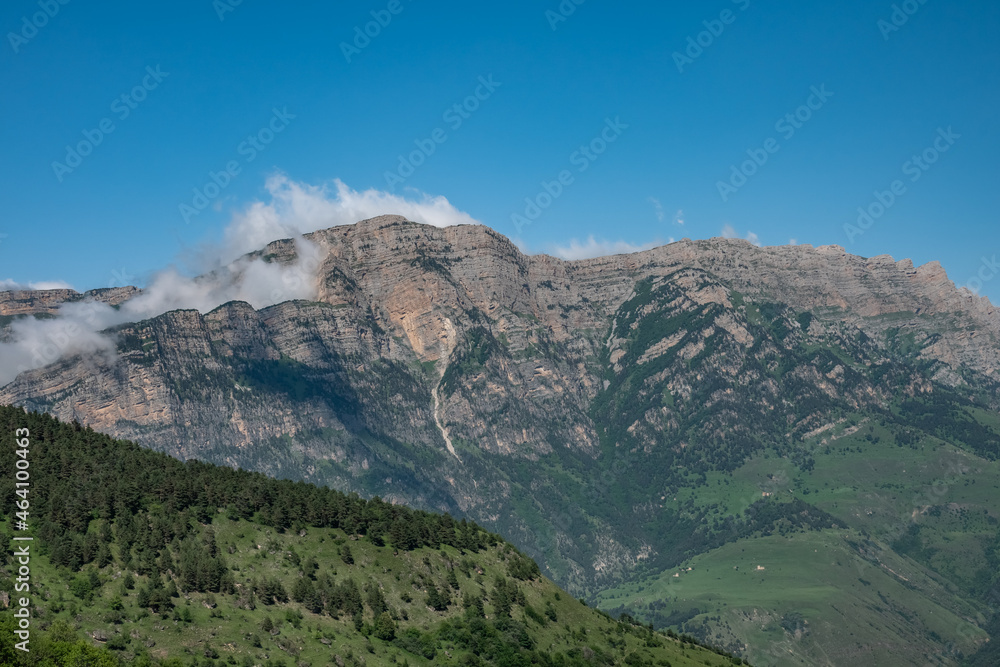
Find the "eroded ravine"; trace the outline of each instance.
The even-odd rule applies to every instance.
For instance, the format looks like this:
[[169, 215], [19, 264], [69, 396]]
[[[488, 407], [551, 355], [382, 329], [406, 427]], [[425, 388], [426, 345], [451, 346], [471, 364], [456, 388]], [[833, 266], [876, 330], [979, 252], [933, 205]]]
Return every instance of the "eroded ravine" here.
[[432, 390], [432, 395], [434, 403], [434, 407], [433, 412], [435, 423], [443, 438], [449, 452], [460, 462], [462, 462], [456, 451], [451, 440], [447, 429], [442, 422], [440, 414], [440, 399], [438, 394], [438, 390], [440, 386], [440, 382]]

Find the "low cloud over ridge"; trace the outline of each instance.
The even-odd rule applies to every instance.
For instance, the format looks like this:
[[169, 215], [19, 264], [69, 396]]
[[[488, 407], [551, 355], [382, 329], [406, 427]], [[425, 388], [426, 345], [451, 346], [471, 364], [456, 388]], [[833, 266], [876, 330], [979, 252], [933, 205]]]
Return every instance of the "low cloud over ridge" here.
[[322, 260], [321, 248], [300, 238], [296, 240], [297, 259], [287, 266], [244, 257], [205, 276], [194, 278], [184, 276], [172, 269], [158, 273], [142, 293], [125, 302], [117, 309], [95, 301], [62, 304], [53, 319], [20, 318], [11, 324], [11, 334], [6, 342], [0, 343], [0, 386], [6, 385], [22, 372], [46, 366], [62, 358], [80, 354], [90, 357], [101, 356], [110, 361], [114, 359], [115, 343], [113, 337], [101, 332], [121, 324], [149, 319], [173, 310], [191, 309], [206, 313], [229, 301], [246, 301], [257, 309], [289, 300], [315, 298], [317, 270]]
[[[39, 368], [75, 354], [114, 359], [115, 340], [100, 332], [122, 324], [152, 318], [172, 310], [191, 309], [204, 313], [232, 300], [246, 301], [258, 309], [291, 299], [315, 299], [317, 271], [322, 260], [321, 249], [303, 238], [304, 234], [389, 214], [401, 215], [412, 221], [438, 227], [483, 223], [455, 207], [447, 198], [410, 190], [411, 197], [373, 189], [357, 191], [337, 179], [328, 184], [314, 185], [294, 181], [281, 172], [268, 178], [265, 185], [267, 196], [246, 206], [234, 214], [219, 243], [203, 245], [184, 259], [186, 264], [196, 267], [201, 277], [188, 277], [173, 268], [157, 272], [140, 294], [115, 309], [97, 302], [64, 304], [53, 319], [22, 318], [13, 323], [7, 341], [0, 343], [0, 387], [9, 383], [21, 372]], [[622, 241], [597, 240], [591, 235], [584, 243], [574, 239], [563, 245], [549, 246], [546, 251], [558, 257], [571, 260], [641, 251], [661, 245], [662, 241], [638, 245]], [[285, 266], [246, 256], [274, 241], [286, 238], [296, 238], [297, 261]], [[49, 289], [70, 287], [62, 282], [19, 284], [9, 280], [0, 282], [0, 291], [15, 289]]]
[[[8, 384], [21, 372], [39, 368], [75, 354], [114, 356], [115, 342], [101, 331], [129, 322], [152, 318], [172, 310], [193, 309], [205, 313], [232, 300], [246, 301], [258, 309], [288, 300], [316, 298], [316, 275], [322, 259], [320, 248], [302, 238], [303, 234], [386, 214], [400, 214], [411, 220], [440, 227], [482, 223], [454, 207], [446, 198], [413, 191], [413, 198], [371, 189], [358, 192], [338, 179], [327, 185], [317, 186], [296, 182], [278, 173], [266, 180], [267, 200], [253, 202], [234, 215], [220, 243], [202, 245], [187, 262], [204, 274], [196, 278], [184, 275], [172, 268], [156, 273], [141, 294], [122, 304], [118, 310], [97, 302], [64, 304], [53, 319], [22, 318], [12, 323], [10, 337], [0, 345], [0, 386]], [[297, 260], [288, 267], [245, 256], [282, 238], [296, 238]], [[20, 284], [10, 280], [0, 281], [0, 290], [39, 290], [71, 287], [63, 282]]]
[[315, 186], [294, 181], [279, 173], [268, 178], [266, 184], [269, 200], [253, 202], [235, 215], [225, 232], [223, 245], [205, 250], [202, 259], [203, 266], [230, 261], [243, 254], [262, 248], [268, 243], [278, 239], [292, 237], [327, 228], [355, 223], [359, 221], [388, 214], [399, 214], [412, 221], [442, 227], [463, 224], [484, 224], [467, 213], [457, 209], [443, 196], [434, 196], [414, 190], [412, 198], [374, 189], [359, 191], [353, 189], [337, 178], [331, 184]]

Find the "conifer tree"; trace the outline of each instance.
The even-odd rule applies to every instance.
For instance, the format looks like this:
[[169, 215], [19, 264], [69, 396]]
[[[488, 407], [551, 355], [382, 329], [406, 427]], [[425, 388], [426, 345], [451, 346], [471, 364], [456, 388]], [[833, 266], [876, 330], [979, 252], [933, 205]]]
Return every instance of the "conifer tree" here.
[[388, 612], [382, 612], [376, 619], [374, 627], [374, 633], [377, 638], [387, 642], [395, 639], [396, 631], [396, 624]]

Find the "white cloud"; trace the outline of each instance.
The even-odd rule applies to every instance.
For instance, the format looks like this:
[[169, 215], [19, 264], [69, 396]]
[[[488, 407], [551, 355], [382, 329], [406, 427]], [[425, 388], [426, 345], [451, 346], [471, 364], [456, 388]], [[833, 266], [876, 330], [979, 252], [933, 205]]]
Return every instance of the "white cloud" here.
[[598, 240], [593, 236], [589, 236], [586, 242], [582, 243], [575, 239], [571, 240], [568, 245], [551, 247], [549, 254], [567, 260], [573, 260], [586, 259], [611, 255], [632, 253], [650, 249], [662, 245], [662, 242], [653, 242], [641, 245], [637, 245], [624, 241], [612, 241]]
[[317, 270], [322, 260], [320, 247], [299, 238], [297, 242], [297, 260], [287, 265], [243, 258], [206, 276], [191, 279], [170, 268], [157, 274], [143, 292], [122, 304], [118, 310], [94, 301], [64, 304], [58, 308], [57, 317], [50, 319], [21, 318], [12, 322], [9, 340], [0, 344], [0, 386], [7, 384], [22, 372], [51, 364], [62, 358], [80, 354], [89, 357], [99, 355], [110, 361], [114, 358], [115, 344], [112, 337], [101, 333], [110, 327], [151, 318], [173, 310], [191, 309], [206, 313], [229, 301], [246, 301], [257, 309], [293, 299], [315, 299]]
[[743, 238], [759, 248], [762, 245], [758, 235], [752, 231], [748, 231], [745, 237], [741, 236], [732, 225], [727, 223], [723, 227], [719, 234], [724, 238], [731, 239], [736, 239]]
[[649, 197], [648, 200], [654, 207], [655, 212], [658, 222], [665, 222], [665, 213], [662, 204], [658, 199], [653, 197]]
[[[654, 197], [649, 197], [648, 201], [653, 205], [657, 219], [661, 223], [666, 221], [666, 217], [665, 210], [660, 200]], [[679, 209], [673, 217], [673, 224], [684, 225], [685, 223], [685, 217], [683, 209]]]
[[228, 265], [198, 278], [183, 276], [174, 269], [169, 269], [156, 275], [150, 285], [139, 295], [122, 304], [121, 311], [128, 316], [125, 322], [151, 318], [172, 310], [191, 309], [204, 313], [230, 301], [245, 301], [258, 309], [286, 301], [298, 299], [315, 299], [317, 290], [316, 283], [317, 272], [323, 257], [320, 247], [300, 237], [296, 239], [296, 261], [288, 265], [267, 262], [262, 259], [250, 259], [243, 257]]
[[236, 214], [226, 230], [222, 247], [203, 249], [200, 264], [204, 267], [233, 260], [243, 254], [262, 248], [270, 242], [336, 226], [352, 224], [362, 220], [388, 214], [399, 214], [412, 221], [442, 227], [463, 224], [483, 224], [470, 215], [457, 209], [444, 196], [433, 196], [411, 189], [411, 198], [374, 189], [360, 191], [354, 190], [338, 179], [327, 185], [312, 185], [293, 181], [283, 174], [275, 174], [266, 181], [268, 200], [254, 202]]
[[158, 273], [142, 293], [122, 304], [118, 310], [94, 301], [65, 304], [59, 307], [56, 318], [38, 320], [32, 317], [21, 318], [12, 322], [9, 340], [0, 344], [0, 386], [7, 384], [22, 372], [51, 364], [62, 358], [80, 354], [88, 358], [98, 355], [109, 361], [114, 359], [115, 344], [112, 337], [101, 333], [110, 327], [151, 318], [173, 310], [191, 309], [206, 313], [229, 301], [246, 301], [257, 309], [293, 299], [315, 299], [317, 290], [317, 270], [322, 260], [320, 247], [299, 238], [297, 242], [297, 260], [287, 265], [244, 258], [203, 277], [189, 278], [172, 269]]
[[68, 304], [61, 307], [57, 318], [40, 320], [31, 317], [15, 320], [11, 325], [11, 334], [9, 342], [0, 343], [0, 387], [11, 381], [21, 372], [53, 363], [65, 356], [83, 354], [89, 357], [96, 355], [114, 355], [114, 345], [109, 338], [97, 332], [117, 323], [122, 316], [108, 305], [91, 302]]
[[[453, 206], [447, 199], [417, 192], [410, 198], [377, 190], [355, 191], [339, 180], [320, 186], [297, 183], [278, 173], [267, 180], [268, 201], [255, 201], [234, 216], [220, 245], [201, 247], [194, 262], [205, 274], [194, 279], [172, 268], [158, 272], [141, 294], [122, 304], [118, 310], [93, 302], [62, 305], [54, 319], [21, 318], [13, 323], [8, 341], [0, 344], [0, 387], [13, 380], [19, 372], [44, 366], [74, 354], [114, 356], [114, 340], [98, 332], [125, 323], [152, 318], [172, 310], [191, 309], [205, 313], [232, 300], [246, 301], [258, 309], [293, 299], [316, 299], [318, 270], [323, 258], [321, 247], [302, 239], [301, 234], [388, 214], [399, 214], [413, 221], [440, 227], [481, 223]], [[296, 238], [296, 260], [288, 266], [245, 257], [247, 253], [264, 248], [270, 242], [285, 238]], [[35, 283], [23, 285], [8, 280], [0, 282], [0, 290], [69, 288], [65, 283]]]

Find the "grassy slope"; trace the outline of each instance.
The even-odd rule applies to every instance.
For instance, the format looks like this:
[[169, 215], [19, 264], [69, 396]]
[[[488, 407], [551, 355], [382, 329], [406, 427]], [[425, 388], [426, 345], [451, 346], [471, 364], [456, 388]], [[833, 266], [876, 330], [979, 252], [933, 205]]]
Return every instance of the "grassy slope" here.
[[749, 657], [760, 664], [916, 664], [937, 654], [941, 664], [954, 664], [959, 654], [971, 655], [987, 638], [980, 615], [987, 609], [974, 599], [975, 576], [984, 566], [984, 548], [998, 533], [1000, 510], [1000, 465], [932, 437], [907, 446], [898, 446], [888, 429], [868, 421], [852, 434], [839, 426], [805, 444], [813, 453], [816, 467], [805, 473], [785, 458], [757, 457], [730, 475], [709, 475], [706, 486], [681, 491], [677, 503], [693, 498], [705, 505], [719, 503], [722, 513], [738, 513], [765, 492], [777, 498], [796, 496], [841, 519], [850, 529], [752, 536], [693, 558], [679, 568], [606, 592], [598, 597], [601, 608], [626, 607], [649, 619], [665, 601], [659, 617], [677, 626], [696, 608], [699, 612], [682, 627], [732, 649], [746, 643]]
[[[82, 635], [103, 630], [109, 638], [119, 635], [128, 639], [122, 655], [131, 655], [152, 639], [149, 652], [153, 658], [181, 657], [186, 664], [192, 658], [216, 653], [224, 660], [250, 658], [255, 665], [274, 658], [315, 665], [339, 664], [338, 657], [347, 664], [390, 665], [406, 661], [411, 665], [460, 665], [467, 652], [455, 649], [454, 642], [440, 641], [436, 656], [430, 660], [387, 642], [357, 631], [351, 618], [343, 615], [338, 619], [310, 613], [294, 602], [267, 606], [259, 603], [253, 611], [235, 607], [235, 598], [220, 594], [183, 594], [174, 601], [176, 612], [191, 621], [177, 620], [171, 611], [166, 619], [138, 607], [135, 593], [148, 582], [145, 577], [136, 577], [136, 587], [123, 598], [123, 623], [108, 622], [111, 601], [122, 594], [121, 572], [114, 564], [100, 574], [103, 585], [90, 599], [81, 599], [69, 591], [72, 580], [80, 575], [52, 566], [45, 557], [33, 560], [33, 577], [40, 587], [36, 593], [45, 599], [40, 616], [45, 626], [59, 620], [69, 621]], [[390, 608], [407, 616], [399, 622], [399, 634], [409, 627], [431, 632], [445, 619], [463, 616], [460, 603], [455, 603], [445, 612], [436, 612], [425, 604], [426, 593], [414, 579], [419, 573], [444, 585], [448, 564], [467, 559], [475, 565], [468, 575], [457, 574], [461, 591], [450, 593], [457, 602], [464, 592], [483, 594], [496, 576], [508, 574], [504, 545], [475, 554], [461, 554], [451, 546], [436, 550], [426, 548], [394, 554], [392, 546], [377, 547], [365, 540], [353, 540], [337, 529], [307, 529], [305, 535], [276, 533], [271, 529], [244, 521], [233, 522], [219, 515], [213, 522], [217, 543], [226, 552], [231, 544], [235, 552], [227, 557], [238, 584], [245, 585], [250, 577], [278, 577], [290, 591], [300, 571], [286, 556], [292, 551], [317, 557], [321, 573], [354, 578], [360, 587], [373, 582], [380, 587]], [[635, 653], [651, 664], [670, 664], [678, 667], [733, 664], [708, 650], [657, 634], [651, 646], [640, 631], [623, 633], [619, 624], [569, 596], [547, 579], [518, 583], [528, 603], [544, 621], [529, 620], [524, 608], [515, 606], [512, 617], [525, 625], [538, 648], [547, 652], [570, 654], [589, 646], [614, 658], [615, 664]], [[347, 566], [337, 553], [344, 543], [350, 547], [355, 563]], [[275, 636], [260, 629], [266, 616], [280, 630]], [[542, 615], [548, 606], [554, 610], [556, 622]], [[365, 611], [366, 626], [374, 620], [369, 609]], [[487, 618], [493, 617], [493, 607], [486, 603]], [[217, 606], [210, 610], [205, 601], [213, 599]]]
[[[31, 514], [35, 535], [32, 552], [33, 647], [43, 648], [45, 636], [88, 641], [105, 647], [127, 664], [197, 665], [201, 667], [280, 665], [500, 664], [605, 665], [727, 665], [737, 662], [690, 642], [682, 642], [632, 622], [617, 622], [585, 605], [537, 574], [537, 568], [506, 543], [474, 526], [451, 524], [452, 537], [414, 543], [439, 545], [408, 550], [382, 542], [394, 534], [389, 523], [377, 524], [376, 514], [387, 519], [388, 505], [339, 496], [352, 510], [323, 505], [333, 494], [214, 466], [182, 464], [157, 453], [39, 416], [0, 406], [0, 421], [12, 430], [31, 424]], [[295, 584], [310, 578], [306, 564], [313, 557], [318, 566], [312, 578], [355, 582], [365, 603], [353, 617], [328, 598], [324, 615], [311, 613], [307, 605], [295, 602]], [[191, 544], [210, 553], [213, 542], [233, 581], [208, 594], [184, 585], [185, 558], [192, 557]], [[156, 588], [150, 578], [160, 568], [167, 591], [175, 585], [179, 592], [159, 610], [140, 602], [141, 592]], [[443, 530], [446, 520], [394, 507], [397, 522], [407, 520], [418, 530]], [[6, 484], [0, 540], [12, 545], [13, 484]], [[310, 524], [297, 503], [310, 498], [317, 513], [336, 512], [343, 524]], [[240, 508], [232, 503], [246, 493], [265, 495], [254, 520], [238, 519]], [[69, 544], [86, 545], [95, 545], [80, 569], [54, 564], [71, 552]], [[495, 608], [500, 580], [516, 586], [508, 621]], [[292, 598], [287, 603], [265, 604], [262, 583], [277, 579]], [[0, 561], [0, 590], [13, 594], [14, 561], [6, 553]], [[6, 613], [0, 624], [0, 663], [6, 664], [12, 642]], [[437, 612], [429, 606], [428, 592], [450, 589], [451, 604]], [[485, 623], [464, 607], [465, 597], [484, 600]], [[122, 535], [143, 526], [143, 532], [128, 553], [122, 553]], [[282, 530], [278, 513], [300, 512], [293, 529]], [[0, 466], [14, 470], [14, 451], [0, 451]], [[59, 543], [43, 540], [43, 531], [67, 530]], [[105, 566], [93, 554], [101, 543], [109, 547]], [[345, 532], [345, 525], [368, 526], [366, 536]], [[391, 617], [395, 640], [378, 631]], [[368, 592], [379, 591], [382, 602], [372, 602]], [[484, 640], [491, 636], [503, 639], [493, 642], [493, 653]], [[37, 664], [18, 653], [19, 664]], [[465, 542], [466, 527], [477, 539]], [[256, 584], [256, 598], [245, 595]], [[104, 518], [114, 506], [114, 521]]]
[[[706, 625], [711, 639], [727, 646], [748, 641], [747, 654], [758, 664], [838, 665], [847, 664], [916, 665], [920, 658], [941, 652], [941, 646], [929, 639], [932, 633], [952, 640], [958, 629], [968, 627], [972, 632], [960, 647], [967, 651], [986, 638], [986, 633], [963, 620], [946, 590], [920, 572], [910, 572], [911, 564], [883, 556], [882, 568], [861, 558], [835, 530], [742, 540], [695, 558], [679, 570], [680, 578], [670, 574], [602, 596], [602, 605], [613, 607], [623, 604], [636, 607], [651, 600], [667, 600], [670, 607], [700, 611], [687, 626]], [[967, 614], [973, 611], [968, 605], [963, 605]]]

